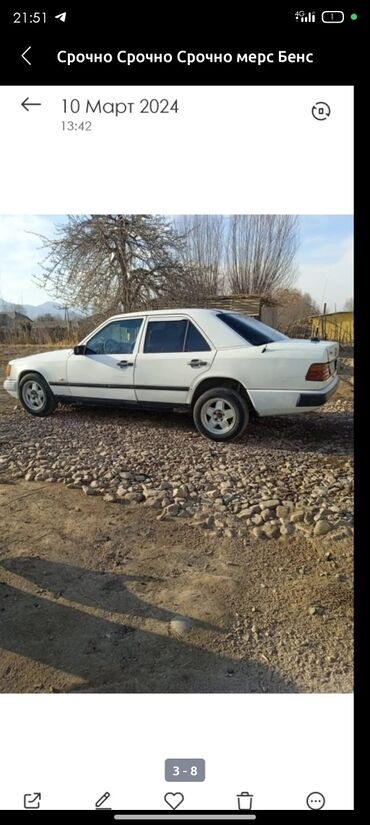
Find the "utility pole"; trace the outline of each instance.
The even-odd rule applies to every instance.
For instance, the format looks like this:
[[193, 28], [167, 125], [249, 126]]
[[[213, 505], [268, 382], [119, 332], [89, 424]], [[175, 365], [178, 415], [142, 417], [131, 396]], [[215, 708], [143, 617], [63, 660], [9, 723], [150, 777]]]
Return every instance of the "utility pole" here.
[[69, 309], [68, 305], [65, 305], [64, 308], [64, 317], [67, 334], [67, 337], [69, 337], [70, 330], [69, 313]]
[[328, 303], [324, 302], [323, 315], [323, 337], [325, 341], [326, 339], [326, 314], [327, 304]]

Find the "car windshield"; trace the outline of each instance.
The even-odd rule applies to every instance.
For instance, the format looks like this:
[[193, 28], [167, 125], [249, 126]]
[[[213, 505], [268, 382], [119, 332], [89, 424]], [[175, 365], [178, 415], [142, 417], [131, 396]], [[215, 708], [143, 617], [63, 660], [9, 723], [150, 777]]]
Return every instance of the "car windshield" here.
[[230, 327], [246, 341], [253, 346], [257, 346], [276, 341], [287, 340], [289, 337], [281, 333], [269, 326], [251, 317], [246, 317], [237, 313], [221, 312], [216, 316]]

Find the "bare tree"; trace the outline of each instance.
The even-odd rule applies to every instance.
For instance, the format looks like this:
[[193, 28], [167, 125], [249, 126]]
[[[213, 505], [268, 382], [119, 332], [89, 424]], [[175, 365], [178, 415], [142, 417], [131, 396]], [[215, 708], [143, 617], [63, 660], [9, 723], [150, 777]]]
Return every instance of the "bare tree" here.
[[311, 327], [311, 317], [320, 314], [319, 306], [309, 293], [303, 293], [297, 289], [283, 289], [277, 291], [274, 296], [278, 302], [277, 323], [278, 329], [285, 333], [292, 334], [297, 327], [302, 326]]
[[349, 299], [348, 297], [344, 303], [343, 308], [344, 311], [353, 311], [354, 307], [354, 301], [353, 297], [350, 297]]
[[235, 215], [230, 217], [229, 224], [229, 233], [227, 249], [228, 277], [229, 286], [232, 292], [254, 294], [274, 294], [278, 288], [289, 287], [294, 283], [295, 277], [294, 260], [298, 244], [299, 224], [297, 216], [281, 215]]
[[222, 292], [224, 284], [225, 266], [225, 233], [226, 223], [225, 216], [219, 215], [183, 215], [174, 218], [174, 225], [179, 234], [184, 240], [181, 258], [183, 269], [181, 282], [177, 286], [186, 301], [204, 298]]
[[69, 216], [66, 223], [57, 227], [55, 239], [42, 238], [43, 247], [49, 252], [41, 265], [43, 274], [34, 278], [37, 284], [66, 305], [106, 314], [113, 311], [130, 311], [146, 304], [152, 298], [165, 292], [169, 282], [177, 278], [180, 267], [178, 260], [182, 250], [182, 240], [172, 226], [163, 216], [143, 215], [91, 215], [87, 216]]

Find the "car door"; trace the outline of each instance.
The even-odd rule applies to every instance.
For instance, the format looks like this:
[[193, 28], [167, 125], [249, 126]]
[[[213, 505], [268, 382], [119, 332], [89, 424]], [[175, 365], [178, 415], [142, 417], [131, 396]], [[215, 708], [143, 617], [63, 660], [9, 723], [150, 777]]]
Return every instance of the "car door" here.
[[195, 378], [201, 373], [208, 372], [215, 357], [215, 350], [211, 342], [190, 318], [181, 315], [148, 317], [148, 319], [135, 364], [135, 390], [138, 401], [158, 403], [181, 404], [186, 402], [189, 389]]
[[86, 346], [85, 353], [80, 355], [72, 353], [68, 360], [67, 367], [67, 381], [71, 395], [83, 399], [89, 399], [136, 402], [134, 387], [134, 368], [138, 342], [143, 322], [143, 316], [112, 320], [99, 329], [85, 342]]

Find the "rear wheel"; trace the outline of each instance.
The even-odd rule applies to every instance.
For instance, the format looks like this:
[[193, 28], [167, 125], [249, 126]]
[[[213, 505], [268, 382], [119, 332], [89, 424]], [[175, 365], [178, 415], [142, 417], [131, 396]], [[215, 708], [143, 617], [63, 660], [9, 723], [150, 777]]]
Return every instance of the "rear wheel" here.
[[248, 406], [242, 396], [234, 390], [227, 388], [217, 387], [207, 391], [197, 399], [193, 411], [193, 416], [196, 427], [201, 434], [215, 441], [227, 441], [237, 438], [244, 432], [249, 420]]
[[52, 413], [57, 405], [57, 402], [47, 383], [43, 377], [36, 373], [28, 373], [21, 379], [19, 387], [19, 400], [26, 411], [32, 415], [42, 417], [49, 415]]

